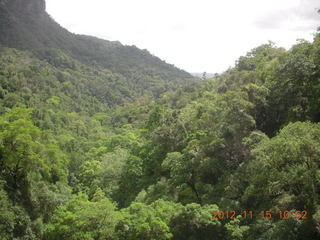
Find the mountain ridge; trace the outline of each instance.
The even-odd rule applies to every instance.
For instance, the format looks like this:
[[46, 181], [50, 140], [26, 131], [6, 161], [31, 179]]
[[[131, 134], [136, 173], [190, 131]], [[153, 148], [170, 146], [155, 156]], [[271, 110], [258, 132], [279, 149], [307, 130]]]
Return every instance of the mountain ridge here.
[[14, 0], [10, 1], [4, 0], [0, 0], [0, 44], [6, 47], [15, 48], [22, 50], [29, 50], [36, 54], [40, 59], [44, 59], [50, 62], [59, 51], [63, 51], [64, 53], [81, 62], [97, 68], [105, 68], [110, 70], [114, 73], [120, 74], [132, 82], [144, 81], [148, 83], [146, 89], [150, 88], [158, 82], [163, 90], [154, 92], [151, 95], [158, 96], [166, 90], [178, 87], [186, 84], [194, 79], [190, 74], [167, 63], [146, 51], [133, 46], [127, 46], [120, 43], [101, 39], [91, 36], [74, 34], [59, 25], [46, 11], [45, 0]]

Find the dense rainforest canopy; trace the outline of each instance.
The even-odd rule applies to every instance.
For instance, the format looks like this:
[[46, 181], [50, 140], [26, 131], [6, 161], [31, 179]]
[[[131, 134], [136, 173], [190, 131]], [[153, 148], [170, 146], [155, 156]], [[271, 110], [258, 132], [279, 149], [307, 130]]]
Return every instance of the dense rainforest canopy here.
[[238, 59], [235, 66], [211, 79], [201, 81], [148, 53], [135, 47], [70, 33], [52, 20], [45, 11], [44, 0], [0, 0], [0, 239], [7, 240], [197, 240], [221, 239], [232, 240], [301, 240], [320, 239], [320, 34], [316, 33], [313, 42], [300, 40], [289, 50], [279, 48], [272, 42], [259, 46]]

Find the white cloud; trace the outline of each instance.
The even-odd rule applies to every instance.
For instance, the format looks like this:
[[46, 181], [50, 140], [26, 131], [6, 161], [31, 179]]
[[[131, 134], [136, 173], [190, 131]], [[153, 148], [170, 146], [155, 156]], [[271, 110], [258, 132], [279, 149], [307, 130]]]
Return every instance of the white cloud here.
[[320, 3], [319, 0], [301, 0], [290, 7], [270, 10], [264, 14], [259, 18], [255, 22], [258, 28], [267, 29], [287, 29], [295, 31], [302, 31], [306, 30], [315, 29], [317, 25], [320, 21], [320, 15], [318, 15], [316, 9], [320, 7]]
[[220, 72], [233, 65], [236, 59], [251, 49], [270, 40], [281, 46], [288, 47], [294, 43], [297, 38], [304, 38], [311, 40], [317, 25], [320, 25], [319, 17], [314, 9], [317, 4], [318, 0], [227, 0], [222, 1], [204, 0], [164, 0], [160, 1], [140, 0], [110, 0], [106, 1], [98, 0], [47, 0], [47, 10], [53, 17], [58, 22], [72, 32], [97, 36], [109, 40], [118, 40], [124, 44], [134, 45], [147, 50], [170, 63], [191, 72]]

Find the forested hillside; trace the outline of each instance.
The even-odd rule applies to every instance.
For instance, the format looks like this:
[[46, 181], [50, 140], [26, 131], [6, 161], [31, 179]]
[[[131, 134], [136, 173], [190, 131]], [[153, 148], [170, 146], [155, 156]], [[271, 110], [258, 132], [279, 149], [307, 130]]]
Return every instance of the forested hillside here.
[[[79, 62], [91, 68], [90, 71], [104, 83], [109, 84], [110, 81], [117, 82], [118, 86], [113, 86], [113, 90], [125, 92], [118, 96], [121, 98], [141, 96], [145, 94], [151, 94], [157, 97], [165, 91], [190, 82], [194, 79], [190, 74], [171, 65], [150, 54], [147, 50], [141, 50], [134, 46], [125, 46], [118, 42], [113, 42], [99, 39], [94, 37], [72, 34], [57, 24], [45, 11], [45, 0], [0, 0], [0, 44], [6, 47], [30, 51], [38, 58], [47, 62], [54, 67], [75, 70], [77, 70], [77, 63]], [[103, 79], [99, 76], [100, 72], [107, 70], [118, 75], [108, 79]]]
[[277, 47], [272, 42], [259, 46], [238, 59], [235, 66], [211, 79], [196, 82], [189, 74], [163, 62], [145, 51], [117, 43], [69, 33], [54, 22], [45, 11], [45, 3], [41, 0], [0, 0], [0, 235], [1, 240], [206, 240], [216, 239], [237, 240], [301, 240], [320, 239], [320, 34], [316, 33], [313, 42], [300, 40], [289, 50]]

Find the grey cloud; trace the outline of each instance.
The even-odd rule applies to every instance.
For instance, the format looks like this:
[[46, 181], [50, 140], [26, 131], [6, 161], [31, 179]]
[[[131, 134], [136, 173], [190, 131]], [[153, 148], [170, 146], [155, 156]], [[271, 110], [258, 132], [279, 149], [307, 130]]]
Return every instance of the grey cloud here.
[[317, 8], [318, 10], [320, 8], [320, 4], [319, 0], [301, 0], [299, 7], [294, 11], [303, 19], [307, 20], [316, 21], [320, 22], [320, 16], [317, 12]]
[[259, 28], [266, 29], [277, 29], [281, 28], [282, 24], [283, 24], [294, 19], [299, 19], [299, 26], [296, 26], [289, 30], [299, 31], [310, 30], [315, 30], [316, 26], [320, 26], [320, 16], [316, 10], [320, 8], [320, 4], [319, 0], [301, 0], [299, 5], [296, 7], [283, 10], [278, 10], [271, 12], [265, 14], [255, 21], [255, 25]]

